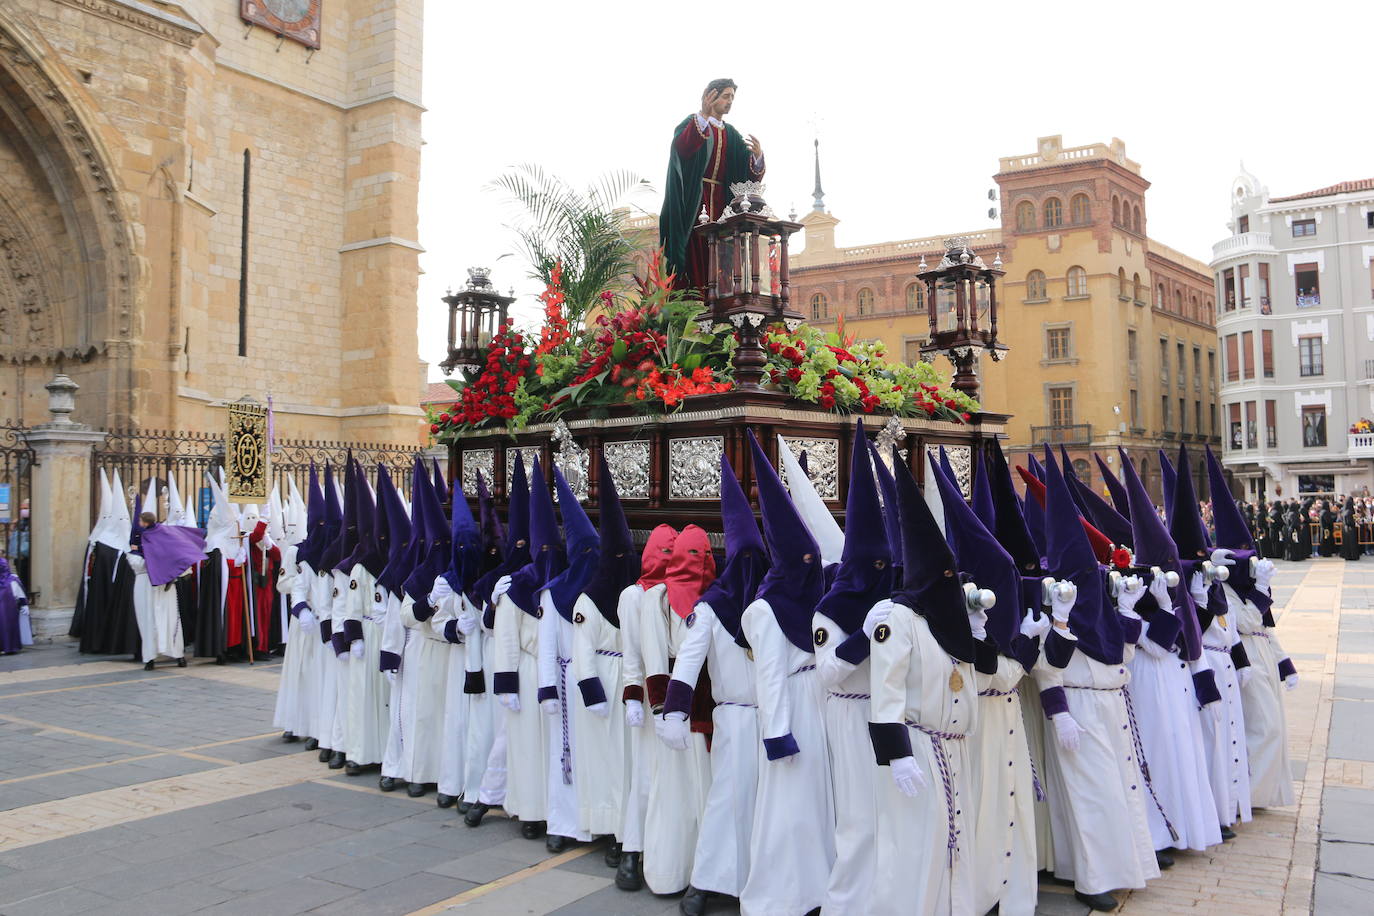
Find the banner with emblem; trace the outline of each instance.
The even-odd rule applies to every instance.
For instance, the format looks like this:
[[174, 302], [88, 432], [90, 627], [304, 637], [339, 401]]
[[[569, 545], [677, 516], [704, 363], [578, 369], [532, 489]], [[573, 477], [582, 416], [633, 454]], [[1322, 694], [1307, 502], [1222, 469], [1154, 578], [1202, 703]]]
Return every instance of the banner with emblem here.
[[233, 502], [263, 504], [267, 502], [270, 489], [270, 460], [267, 407], [246, 397], [228, 405], [228, 427], [225, 462], [228, 498]]

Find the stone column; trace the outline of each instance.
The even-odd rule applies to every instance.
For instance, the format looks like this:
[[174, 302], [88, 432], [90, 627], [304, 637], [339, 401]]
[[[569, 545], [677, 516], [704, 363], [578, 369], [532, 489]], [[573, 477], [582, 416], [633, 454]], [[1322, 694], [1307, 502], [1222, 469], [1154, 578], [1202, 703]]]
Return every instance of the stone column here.
[[65, 639], [77, 599], [89, 528], [93, 448], [104, 441], [106, 433], [70, 420], [78, 385], [61, 373], [48, 384], [50, 421], [30, 428], [26, 438], [35, 455], [31, 491], [31, 560], [29, 589], [36, 595], [31, 604], [31, 618], [36, 642]]

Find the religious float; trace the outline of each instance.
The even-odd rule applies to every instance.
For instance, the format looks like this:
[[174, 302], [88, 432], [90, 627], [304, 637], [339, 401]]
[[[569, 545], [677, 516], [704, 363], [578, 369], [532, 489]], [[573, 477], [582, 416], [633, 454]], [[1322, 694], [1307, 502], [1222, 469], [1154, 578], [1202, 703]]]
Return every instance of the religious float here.
[[[726, 455], [752, 500], [756, 498], [745, 430], [752, 430], [776, 465], [779, 433], [798, 455], [821, 496], [842, 519], [853, 429], [860, 419], [886, 459], [893, 446], [921, 481], [923, 449], [944, 446], [967, 494], [975, 450], [1005, 434], [1007, 416], [987, 411], [977, 403], [976, 360], [980, 352], [998, 360], [1006, 349], [996, 339], [998, 261], [989, 268], [963, 238], [949, 239], [942, 262], [919, 273], [928, 290], [930, 337], [919, 362], [910, 366], [888, 356], [881, 342], [865, 342], [810, 326], [790, 302], [788, 238], [802, 226], [776, 217], [756, 181], [732, 183], [729, 202], [714, 220], [703, 209], [692, 232], [705, 243], [707, 275], [688, 285], [667, 272], [661, 249], [626, 296], [605, 292], [585, 310], [569, 307], [558, 262], [547, 269], [543, 326], [535, 334], [515, 331], [507, 315], [514, 298], [498, 294], [484, 269], [473, 269], [464, 288], [445, 297], [449, 312], [447, 372], [459, 371], [453, 405], [432, 415], [431, 434], [449, 447], [451, 475], [473, 499], [480, 473], [498, 501], [504, 503], [516, 460], [539, 460], [547, 475], [555, 464], [595, 515], [603, 454], [637, 538], [662, 522], [719, 531], [720, 457]], [[952, 382], [935, 369], [934, 359], [943, 353], [956, 368]]]

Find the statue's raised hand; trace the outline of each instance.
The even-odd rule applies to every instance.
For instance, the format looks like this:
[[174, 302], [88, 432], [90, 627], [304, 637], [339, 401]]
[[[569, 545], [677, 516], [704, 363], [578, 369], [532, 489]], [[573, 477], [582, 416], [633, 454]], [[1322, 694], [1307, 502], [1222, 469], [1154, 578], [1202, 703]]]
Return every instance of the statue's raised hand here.
[[761, 159], [763, 155], [762, 151], [761, 144], [755, 136], [751, 134], [745, 138], [745, 143], [752, 157]]

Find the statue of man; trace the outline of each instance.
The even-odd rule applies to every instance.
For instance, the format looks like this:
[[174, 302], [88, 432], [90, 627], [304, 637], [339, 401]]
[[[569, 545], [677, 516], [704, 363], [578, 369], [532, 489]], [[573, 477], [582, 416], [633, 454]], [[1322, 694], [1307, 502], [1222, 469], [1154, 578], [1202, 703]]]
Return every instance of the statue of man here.
[[708, 254], [705, 242], [691, 233], [703, 209], [711, 220], [717, 219], [731, 198], [728, 190], [730, 183], [763, 178], [765, 166], [761, 144], [752, 134], [746, 139], [734, 127], [723, 122], [723, 117], [731, 110], [737, 87], [732, 79], [715, 79], [703, 91], [700, 111], [685, 118], [675, 129], [665, 187], [665, 199], [660, 218], [660, 241], [668, 270], [676, 274], [675, 287], [682, 289], [701, 289], [707, 285]]

